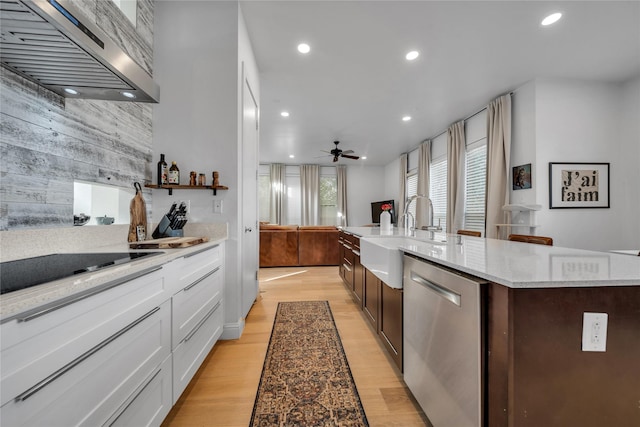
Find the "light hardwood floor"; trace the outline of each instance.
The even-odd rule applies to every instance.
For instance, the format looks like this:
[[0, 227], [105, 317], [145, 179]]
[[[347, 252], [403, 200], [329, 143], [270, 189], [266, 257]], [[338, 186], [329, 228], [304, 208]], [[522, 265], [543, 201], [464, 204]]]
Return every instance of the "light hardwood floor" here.
[[423, 426], [428, 425], [421, 410], [404, 385], [401, 373], [392, 363], [358, 306], [354, 302], [338, 274], [338, 267], [311, 267], [307, 268], [272, 268], [260, 270], [260, 295], [247, 317], [244, 332], [240, 340], [218, 341], [181, 397], [163, 423], [163, 427], [195, 426], [230, 427], [247, 427], [249, 423], [278, 301], [328, 300], [330, 305], [366, 415], [371, 426]]

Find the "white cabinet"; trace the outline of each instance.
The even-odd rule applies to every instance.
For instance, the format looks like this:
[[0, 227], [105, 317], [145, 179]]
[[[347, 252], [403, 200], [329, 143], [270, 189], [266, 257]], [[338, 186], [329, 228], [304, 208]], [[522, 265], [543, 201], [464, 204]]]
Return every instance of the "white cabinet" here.
[[173, 295], [173, 397], [175, 403], [217, 340], [222, 334], [224, 318], [223, 302], [224, 284], [223, 257], [223, 245], [218, 246], [172, 263], [172, 267], [178, 269], [178, 281], [183, 287]]
[[202, 322], [195, 327], [176, 348], [173, 353], [173, 391], [174, 405], [222, 333], [223, 325], [223, 309], [219, 301], [205, 317]]
[[0, 426], [83, 426], [116, 425], [125, 426], [160, 425], [222, 333], [224, 318], [224, 247], [222, 243], [137, 274], [24, 314], [0, 326]]
[[224, 287], [224, 280], [221, 251], [220, 245], [191, 257], [181, 259], [171, 265], [179, 270], [179, 282], [182, 288], [173, 295], [173, 345], [174, 349], [202, 322], [205, 316], [209, 315], [214, 306], [220, 303], [223, 297]]
[[156, 371], [151, 374], [147, 380], [132, 397], [131, 401], [126, 403], [122, 411], [118, 413], [106, 424], [110, 426], [129, 426], [133, 427], [146, 426], [155, 426], [160, 425], [170, 410], [173, 404], [172, 395], [172, 357], [170, 354]]
[[171, 320], [170, 301], [166, 301], [159, 306], [152, 309], [85, 352], [43, 378], [18, 394], [2, 407], [2, 425], [11, 426], [61, 426], [84, 425], [90, 426], [103, 425], [148, 378], [170, 354], [170, 324]]
[[3, 405], [79, 357], [89, 352], [108, 338], [158, 306], [171, 296], [165, 291], [166, 286], [162, 270], [158, 270], [69, 304], [62, 303], [49, 309], [30, 313], [2, 325], [1, 330], [2, 335], [0, 359], [2, 368], [0, 387]]

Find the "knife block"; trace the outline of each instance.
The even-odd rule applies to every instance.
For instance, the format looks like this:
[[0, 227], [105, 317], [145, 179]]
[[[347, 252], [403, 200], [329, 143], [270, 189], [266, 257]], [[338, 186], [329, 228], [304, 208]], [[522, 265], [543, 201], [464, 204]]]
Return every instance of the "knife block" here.
[[184, 235], [183, 229], [177, 229], [175, 230], [170, 227], [170, 221], [166, 214], [162, 219], [152, 234], [152, 237], [155, 239], [163, 237], [183, 237]]

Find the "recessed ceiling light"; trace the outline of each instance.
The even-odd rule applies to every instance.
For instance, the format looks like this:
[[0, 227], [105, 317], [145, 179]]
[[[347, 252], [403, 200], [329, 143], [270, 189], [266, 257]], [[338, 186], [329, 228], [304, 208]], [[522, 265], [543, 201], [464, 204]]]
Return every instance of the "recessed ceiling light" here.
[[562, 14], [558, 12], [559, 13], [554, 13], [549, 15], [542, 20], [541, 25], [546, 26], [550, 25], [558, 21], [562, 16]]
[[419, 52], [417, 51], [411, 51], [406, 54], [406, 59], [411, 61], [416, 59], [419, 55]]
[[362, 160], [366, 160], [367, 158], [367, 156], [362, 156], [361, 158]]
[[411, 120], [411, 116], [404, 116], [403, 118], [402, 116], [402, 121], [405, 121], [406, 122]]
[[289, 115], [289, 112], [285, 111], [283, 111], [279, 114], [283, 117], [289, 117], [290, 113]]
[[79, 92], [71, 88], [65, 88], [64, 91], [69, 94], [73, 95], [77, 95], [78, 93]]
[[288, 156], [290, 157], [288, 158], [292, 158], [296, 157], [292, 154]]
[[137, 97], [133, 94], [133, 93], [125, 91], [121, 92], [121, 93], [125, 98], [133, 99]]
[[300, 43], [297, 48], [299, 52], [305, 54], [310, 52], [310, 47], [309, 45], [305, 43]]

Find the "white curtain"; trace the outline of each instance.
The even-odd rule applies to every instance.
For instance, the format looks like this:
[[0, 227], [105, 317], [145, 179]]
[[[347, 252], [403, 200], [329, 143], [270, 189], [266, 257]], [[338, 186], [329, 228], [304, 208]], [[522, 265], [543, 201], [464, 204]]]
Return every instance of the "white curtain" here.
[[485, 235], [489, 238], [498, 238], [498, 233], [496, 224], [505, 223], [505, 212], [501, 209], [505, 204], [509, 204], [509, 172], [511, 137], [511, 96], [507, 94], [496, 99], [487, 106], [487, 172], [486, 195], [486, 224]]
[[454, 233], [463, 228], [464, 216], [464, 199], [465, 177], [465, 141], [464, 120], [451, 125], [448, 129], [447, 146], [447, 163], [448, 167], [447, 176], [448, 180], [447, 203], [447, 232]]
[[[431, 157], [431, 141], [427, 140], [419, 146], [418, 173], [417, 194], [429, 197], [429, 181]], [[427, 199], [420, 198], [415, 201], [416, 205], [416, 228], [429, 225], [429, 215], [433, 215], [433, 212], [429, 212], [429, 204]]]
[[320, 210], [319, 203], [320, 169], [319, 165], [300, 165], [301, 197], [301, 211], [302, 209], [301, 225], [306, 226], [319, 224]]
[[[408, 155], [405, 153], [400, 156], [399, 163], [399, 196], [400, 202], [397, 208], [397, 226], [400, 227], [404, 224], [400, 220], [404, 214], [404, 206], [406, 203], [407, 196], [406, 193], [407, 167], [408, 161]], [[408, 219], [404, 218], [405, 223], [407, 223]]]
[[347, 167], [343, 165], [336, 166], [337, 178], [337, 202], [338, 222], [338, 226], [346, 227], [348, 226], [347, 217]]
[[274, 224], [283, 224], [285, 210], [286, 196], [286, 188], [285, 181], [286, 177], [285, 172], [285, 165], [281, 164], [270, 164], [270, 222]]

